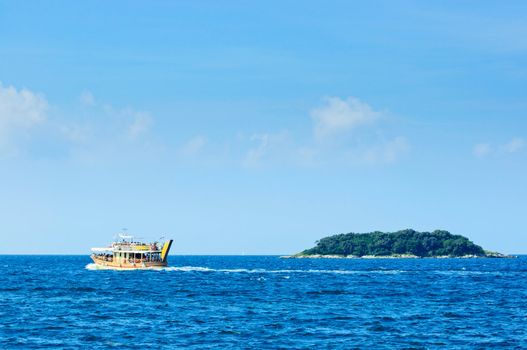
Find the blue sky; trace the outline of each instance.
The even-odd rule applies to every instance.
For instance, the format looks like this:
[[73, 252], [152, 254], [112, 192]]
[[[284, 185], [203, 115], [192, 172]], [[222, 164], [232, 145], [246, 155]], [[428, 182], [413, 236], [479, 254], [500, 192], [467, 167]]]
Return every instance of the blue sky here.
[[335, 233], [412, 228], [419, 230], [444, 229], [467, 236], [485, 248], [510, 253], [527, 253], [526, 215], [527, 211], [527, 3], [520, 1], [374, 1], [361, 3], [345, 1], [77, 1], [0, 1], [0, 253], [88, 253], [90, 247], [107, 243], [123, 227], [142, 237], [172, 236], [176, 254], [285, 254], [311, 247], [316, 239]]

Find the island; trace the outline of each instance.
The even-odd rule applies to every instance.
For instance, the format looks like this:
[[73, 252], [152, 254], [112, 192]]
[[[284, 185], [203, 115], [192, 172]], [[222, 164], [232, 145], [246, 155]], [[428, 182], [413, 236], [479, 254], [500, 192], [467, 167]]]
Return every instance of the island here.
[[291, 256], [286, 256], [282, 258], [427, 258], [449, 258], [453, 257], [472, 258], [486, 257], [491, 258], [507, 258], [512, 256], [484, 250], [481, 246], [475, 244], [466, 237], [459, 235], [455, 235], [443, 230], [436, 230], [432, 232], [419, 232], [412, 229], [408, 229], [390, 233], [376, 231], [368, 233], [354, 233], [338, 234], [323, 238], [316, 242], [316, 246]]

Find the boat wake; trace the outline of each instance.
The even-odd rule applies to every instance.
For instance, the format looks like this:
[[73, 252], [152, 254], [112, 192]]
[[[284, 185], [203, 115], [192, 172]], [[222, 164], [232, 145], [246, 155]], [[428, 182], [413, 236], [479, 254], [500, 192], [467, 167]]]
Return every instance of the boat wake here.
[[99, 268], [95, 263], [91, 263], [89, 264], [88, 264], [84, 267], [88, 270], [98, 270]]
[[[406, 273], [414, 273], [417, 271], [409, 270], [386, 269], [368, 270], [338, 270], [310, 269], [306, 270], [296, 269], [278, 269], [274, 270], [270, 269], [218, 269], [196, 266], [176, 266], [162, 267], [140, 268], [134, 269], [128, 268], [118, 269], [109, 267], [99, 266], [93, 263], [85, 265], [87, 270], [108, 270], [129, 271], [146, 270], [166, 272], [199, 273], [214, 273], [233, 274], [237, 273], [246, 274], [324, 274], [351, 275], [368, 275], [372, 274], [391, 275]], [[421, 271], [421, 273], [427, 273], [441, 275], [504, 275], [504, 272], [486, 271], [467, 271], [463, 268], [462, 270], [439, 271], [435, 270]]]
[[187, 272], [205, 272], [228, 273], [236, 273], [259, 274], [284, 274], [307, 273], [332, 274], [361, 274], [370, 273], [393, 274], [405, 272], [401, 270], [319, 270], [311, 269], [307, 270], [293, 269], [270, 270], [266, 269], [213, 269], [205, 267], [185, 266], [180, 267], [165, 267], [158, 269], [164, 271]]
[[[260, 274], [296, 274], [308, 273], [331, 274], [362, 274], [369, 273], [396, 274], [406, 272], [401, 270], [320, 270], [310, 269], [308, 270], [292, 269], [270, 270], [266, 269], [215, 269], [206, 267], [192, 266], [171, 266], [167, 267], [148, 268], [146, 269], [142, 268], [139, 270], [147, 270], [171, 272], [188, 272], [211, 273], [224, 273], [228, 274], [233, 273]], [[116, 270], [116, 269], [97, 265], [92, 263], [86, 265], [86, 270]], [[127, 268], [121, 270], [135, 270], [133, 269]]]

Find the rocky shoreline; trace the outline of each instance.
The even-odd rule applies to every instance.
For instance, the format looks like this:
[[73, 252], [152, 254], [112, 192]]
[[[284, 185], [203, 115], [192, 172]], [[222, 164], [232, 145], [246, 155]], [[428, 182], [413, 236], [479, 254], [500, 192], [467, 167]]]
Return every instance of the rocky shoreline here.
[[498, 253], [496, 252], [488, 252], [484, 255], [475, 255], [453, 256], [443, 256], [421, 257], [415, 255], [409, 254], [397, 254], [384, 256], [366, 255], [362, 256], [348, 255], [325, 255], [313, 254], [309, 255], [305, 254], [298, 254], [292, 255], [280, 256], [280, 258], [285, 259], [411, 259], [432, 258], [436, 259], [459, 258], [467, 259], [478, 258], [516, 258], [516, 256]]

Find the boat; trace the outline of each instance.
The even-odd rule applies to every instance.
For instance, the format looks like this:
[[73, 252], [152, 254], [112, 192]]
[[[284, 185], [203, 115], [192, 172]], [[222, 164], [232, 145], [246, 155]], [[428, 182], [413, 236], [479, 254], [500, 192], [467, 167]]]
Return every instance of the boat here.
[[91, 248], [92, 253], [91, 257], [97, 268], [104, 269], [112, 269], [116, 270], [127, 269], [144, 269], [165, 267], [168, 263], [168, 256], [173, 240], [169, 239], [161, 245], [157, 242], [146, 243], [134, 239], [134, 236], [125, 234], [119, 234], [120, 238], [107, 247], [99, 248]]

